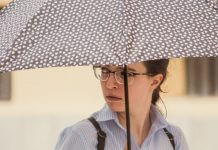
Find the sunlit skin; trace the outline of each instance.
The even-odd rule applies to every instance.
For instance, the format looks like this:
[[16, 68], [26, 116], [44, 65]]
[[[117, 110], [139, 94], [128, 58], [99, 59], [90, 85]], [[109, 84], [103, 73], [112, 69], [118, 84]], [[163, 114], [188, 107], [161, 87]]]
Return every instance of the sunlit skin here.
[[[163, 74], [157, 74], [159, 75], [152, 76], [142, 75], [138, 75], [134, 77], [134, 82], [130, 85], [128, 86], [129, 96], [130, 119], [131, 121], [131, 134], [135, 139], [138, 145], [139, 145], [140, 147], [144, 140], [147, 136], [151, 125], [149, 114], [151, 103], [152, 98], [152, 94], [155, 88], [159, 85], [163, 78]], [[117, 115], [120, 123], [125, 129], [126, 127], [125, 114], [125, 106], [124, 85], [122, 84], [118, 84], [115, 79], [113, 73], [110, 73], [110, 76], [107, 81], [101, 81], [102, 92], [106, 102], [112, 111], [117, 112]], [[137, 63], [129, 64], [128, 67], [133, 69], [136, 71], [130, 71], [133, 72], [142, 73], [146, 73], [147, 71], [143, 63], [141, 62]], [[116, 66], [105, 66], [111, 71], [121, 70], [120, 69], [120, 67]], [[109, 95], [112, 95], [120, 98], [121, 99], [112, 100], [106, 97]]]

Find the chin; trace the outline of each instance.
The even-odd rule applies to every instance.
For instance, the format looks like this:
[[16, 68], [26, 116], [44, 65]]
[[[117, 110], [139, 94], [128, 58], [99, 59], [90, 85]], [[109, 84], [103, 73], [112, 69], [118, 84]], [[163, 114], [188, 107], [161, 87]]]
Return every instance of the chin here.
[[107, 100], [107, 103], [110, 109], [114, 112], [125, 112], [125, 107], [124, 103], [120, 103], [108, 102]]

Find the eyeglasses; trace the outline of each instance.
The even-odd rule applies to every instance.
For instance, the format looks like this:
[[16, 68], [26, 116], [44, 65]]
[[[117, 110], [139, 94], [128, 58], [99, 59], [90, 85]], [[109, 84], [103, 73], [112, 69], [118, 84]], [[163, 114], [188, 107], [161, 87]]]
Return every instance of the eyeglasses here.
[[[124, 84], [124, 73], [123, 69], [122, 71], [111, 71], [106, 67], [97, 66], [93, 66], [94, 73], [96, 78], [102, 81], [107, 81], [110, 76], [110, 73], [113, 73], [115, 75], [115, 79], [118, 84]], [[131, 72], [127, 71], [128, 84], [131, 85], [134, 81], [135, 76], [140, 75], [145, 75], [152, 76], [152, 74], [144, 73], [139, 73]]]

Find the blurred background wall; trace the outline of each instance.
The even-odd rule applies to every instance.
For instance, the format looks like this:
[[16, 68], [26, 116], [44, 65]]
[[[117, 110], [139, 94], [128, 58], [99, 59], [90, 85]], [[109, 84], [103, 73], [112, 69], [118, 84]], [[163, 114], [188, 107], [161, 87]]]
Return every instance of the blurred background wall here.
[[[54, 149], [58, 136], [64, 127], [71, 125], [78, 121], [86, 118], [94, 112], [100, 109], [104, 104], [99, 81], [95, 79], [91, 65], [84, 67], [51, 68], [45, 69], [30, 70], [13, 72], [8, 74], [0, 75], [0, 150], [45, 150]], [[215, 63], [210, 61], [213, 59], [190, 60], [184, 59], [172, 59], [168, 71], [169, 71], [167, 80], [163, 86], [163, 90], [168, 93], [162, 94], [162, 98], [167, 108], [167, 119], [168, 121], [181, 127], [184, 132], [191, 150], [217, 149], [218, 145], [216, 138], [218, 134], [218, 105], [217, 82], [217, 57]], [[0, 7], [5, 6], [10, 0], [0, 0]], [[165, 112], [164, 105], [160, 102], [161, 109]]]
[[0, 3], [0, 8], [2, 8], [10, 2], [13, 0], [1, 0]]

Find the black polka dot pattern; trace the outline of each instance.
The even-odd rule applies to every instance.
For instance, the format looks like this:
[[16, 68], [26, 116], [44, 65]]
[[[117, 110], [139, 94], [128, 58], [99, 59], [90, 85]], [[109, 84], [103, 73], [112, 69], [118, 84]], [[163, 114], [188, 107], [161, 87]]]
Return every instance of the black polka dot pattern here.
[[156, 59], [184, 57], [207, 57], [218, 56], [218, 37], [217, 33], [218, 23], [217, 17], [218, 13], [216, 1], [212, 0], [16, 0], [0, 11], [0, 20], [2, 25], [0, 27], [0, 72], [8, 72], [18, 70], [38, 68], [68, 66], [95, 65], [103, 65], [110, 64], [121, 65], [141, 61]]

